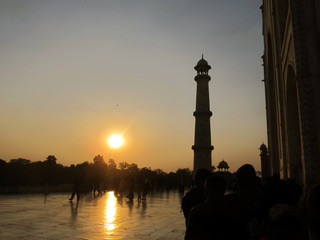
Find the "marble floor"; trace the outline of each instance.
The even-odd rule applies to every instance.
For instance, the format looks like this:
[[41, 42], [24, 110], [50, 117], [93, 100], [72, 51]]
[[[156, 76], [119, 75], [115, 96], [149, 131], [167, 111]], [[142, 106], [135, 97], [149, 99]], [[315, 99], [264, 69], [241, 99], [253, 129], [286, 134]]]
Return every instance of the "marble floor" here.
[[79, 202], [74, 200], [73, 202], [67, 201], [71, 194], [50, 194], [46, 197], [41, 194], [19, 195], [0, 195], [0, 239], [133, 239], [148, 239], [152, 240], [161, 239], [183, 239], [185, 230], [183, 214], [180, 209], [181, 195], [177, 192], [150, 193], [145, 201], [138, 202], [135, 198], [132, 204], [124, 198], [122, 200], [115, 198], [113, 192], [106, 192], [104, 195], [96, 197], [90, 195], [82, 196]]

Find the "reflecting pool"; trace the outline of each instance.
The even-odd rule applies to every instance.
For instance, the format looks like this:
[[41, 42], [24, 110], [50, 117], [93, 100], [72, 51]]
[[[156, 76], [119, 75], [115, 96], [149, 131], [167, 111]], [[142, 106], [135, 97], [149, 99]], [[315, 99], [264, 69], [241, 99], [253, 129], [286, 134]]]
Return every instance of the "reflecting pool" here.
[[136, 197], [132, 202], [125, 198], [116, 198], [113, 192], [111, 191], [98, 196], [87, 195], [81, 197], [80, 201], [68, 201], [70, 194], [59, 193], [46, 196], [40, 194], [18, 195], [0, 195], [0, 239], [113, 239], [183, 239], [185, 229], [183, 214], [180, 209], [181, 199], [182, 196], [177, 192], [165, 192], [149, 193], [146, 200], [138, 202]]
[[116, 227], [115, 223], [117, 206], [117, 200], [115, 196], [113, 191], [107, 193], [106, 203], [105, 218], [105, 223], [106, 233], [107, 235], [111, 235]]

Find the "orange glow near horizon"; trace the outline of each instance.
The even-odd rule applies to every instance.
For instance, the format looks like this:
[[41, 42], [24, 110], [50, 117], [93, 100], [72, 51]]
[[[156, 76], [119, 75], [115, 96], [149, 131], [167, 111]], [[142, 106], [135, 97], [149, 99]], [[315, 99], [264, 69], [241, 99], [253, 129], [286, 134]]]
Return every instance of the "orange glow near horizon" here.
[[108, 195], [106, 204], [105, 217], [105, 221], [104, 225], [105, 225], [106, 232], [108, 235], [112, 234], [112, 232], [116, 227], [116, 225], [114, 224], [116, 213], [116, 208], [117, 210], [116, 203], [117, 201], [115, 195], [114, 197], [114, 192], [108, 192]]

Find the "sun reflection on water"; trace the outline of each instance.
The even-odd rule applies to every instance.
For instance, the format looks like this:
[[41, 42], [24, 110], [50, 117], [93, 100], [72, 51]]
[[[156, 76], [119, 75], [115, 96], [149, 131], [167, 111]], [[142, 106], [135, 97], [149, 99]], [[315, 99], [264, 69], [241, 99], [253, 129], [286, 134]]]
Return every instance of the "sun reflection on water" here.
[[114, 197], [114, 192], [108, 192], [107, 200], [106, 202], [105, 219], [105, 223], [104, 223], [106, 231], [106, 235], [107, 233], [108, 235], [113, 233], [112, 231], [116, 228], [116, 224], [114, 223], [115, 219], [117, 206], [116, 205], [117, 201], [115, 195]]

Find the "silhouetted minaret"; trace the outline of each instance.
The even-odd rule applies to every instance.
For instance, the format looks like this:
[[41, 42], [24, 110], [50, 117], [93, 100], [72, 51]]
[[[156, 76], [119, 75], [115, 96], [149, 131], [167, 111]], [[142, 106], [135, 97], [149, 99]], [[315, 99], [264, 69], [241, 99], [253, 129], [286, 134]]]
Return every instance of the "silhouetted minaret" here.
[[197, 82], [196, 105], [196, 110], [193, 115], [195, 116], [195, 141], [192, 147], [194, 151], [194, 174], [199, 168], [204, 168], [212, 170], [212, 160], [211, 154], [213, 147], [211, 144], [211, 140], [210, 117], [212, 116], [212, 112], [210, 111], [209, 94], [209, 82], [211, 78], [208, 74], [208, 72], [211, 68], [207, 61], [203, 59], [203, 54], [202, 59], [198, 61], [197, 65], [193, 68], [197, 71], [197, 75], [195, 77], [195, 81]]
[[268, 149], [264, 143], [262, 143], [259, 149], [260, 150], [261, 164], [261, 168], [262, 178], [265, 178], [270, 176], [270, 167], [269, 158]]

